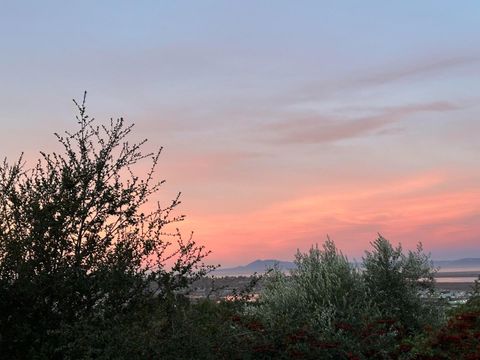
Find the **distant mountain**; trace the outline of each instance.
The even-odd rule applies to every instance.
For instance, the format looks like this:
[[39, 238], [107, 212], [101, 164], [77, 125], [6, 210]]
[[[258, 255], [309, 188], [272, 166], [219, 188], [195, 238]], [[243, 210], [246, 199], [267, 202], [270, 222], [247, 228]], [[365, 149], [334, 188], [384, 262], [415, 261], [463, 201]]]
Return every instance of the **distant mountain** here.
[[265, 260], [256, 260], [244, 266], [240, 266], [231, 268], [220, 268], [214, 271], [214, 276], [230, 276], [247, 275], [251, 275], [256, 272], [259, 274], [263, 273], [269, 269], [274, 268], [272, 267], [277, 266], [280, 270], [285, 271], [295, 268], [295, 263], [287, 261], [282, 261], [271, 259], [267, 259]]
[[471, 269], [475, 268], [476, 269], [480, 269], [480, 258], [462, 258], [464, 259], [450, 260], [434, 260], [434, 265], [441, 268], [440, 270], [445, 269], [461, 269], [459, 268], [466, 269]]
[[[281, 271], [287, 271], [295, 268], [294, 262], [276, 260], [274, 259], [267, 259], [265, 260], [256, 260], [246, 265], [229, 268], [220, 268], [214, 271], [212, 275], [219, 276], [239, 276], [243, 275], [247, 276], [255, 273], [262, 274], [267, 270], [274, 267], [275, 263]], [[448, 260], [434, 260], [433, 262], [435, 267], [440, 267], [440, 271], [457, 270], [480, 270], [480, 258], [462, 258], [464, 259]]]

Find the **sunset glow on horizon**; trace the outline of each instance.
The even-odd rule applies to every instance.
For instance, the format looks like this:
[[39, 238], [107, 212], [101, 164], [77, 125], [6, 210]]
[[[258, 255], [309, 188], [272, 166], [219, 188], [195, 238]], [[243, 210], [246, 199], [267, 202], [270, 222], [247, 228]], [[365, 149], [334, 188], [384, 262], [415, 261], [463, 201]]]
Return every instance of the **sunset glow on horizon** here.
[[75, 128], [74, 110], [70, 98], [80, 98], [84, 90], [88, 90], [87, 107], [90, 114], [103, 122], [119, 116], [135, 124], [132, 139], [148, 138], [146, 152], [164, 146], [157, 173], [166, 183], [155, 199], [167, 204], [179, 190], [182, 194], [180, 212], [188, 216], [181, 228], [183, 232], [195, 231], [195, 239], [212, 251], [208, 261], [232, 267], [258, 259], [292, 260], [297, 249], [305, 250], [313, 244], [323, 242], [329, 235], [349, 258], [360, 259], [378, 233], [408, 249], [421, 242], [434, 259], [480, 257], [480, 26], [480, 3], [472, 1], [439, 3], [434, 1], [390, 3], [375, 0], [370, 7], [349, 1], [331, 3], [314, 1], [170, 2], [85, 2], [68, 5], [60, 1], [32, 2], [27, 11], [15, 1], [6, 1], [0, 14], [0, 29], [11, 36], [1, 38], [0, 79], [0, 157], [13, 162], [23, 152], [30, 167], [41, 151], [59, 150], [53, 133]]

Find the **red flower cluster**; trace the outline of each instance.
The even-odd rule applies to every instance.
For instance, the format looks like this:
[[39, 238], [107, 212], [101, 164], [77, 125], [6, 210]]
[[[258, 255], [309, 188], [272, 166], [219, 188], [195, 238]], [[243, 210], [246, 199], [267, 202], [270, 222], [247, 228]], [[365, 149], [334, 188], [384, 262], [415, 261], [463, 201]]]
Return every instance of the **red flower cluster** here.
[[439, 354], [436, 359], [453, 359], [480, 360], [480, 312], [464, 312], [451, 319], [444, 328], [434, 335], [430, 343], [431, 348]]

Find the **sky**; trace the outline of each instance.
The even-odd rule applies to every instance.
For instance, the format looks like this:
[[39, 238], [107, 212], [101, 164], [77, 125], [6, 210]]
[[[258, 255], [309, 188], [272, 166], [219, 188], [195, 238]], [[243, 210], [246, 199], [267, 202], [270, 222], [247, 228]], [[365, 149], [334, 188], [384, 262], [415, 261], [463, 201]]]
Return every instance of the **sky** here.
[[0, 1], [0, 155], [14, 161], [22, 151], [30, 165], [41, 151], [59, 150], [52, 133], [75, 129], [73, 98], [80, 99], [86, 89], [88, 112], [102, 122], [121, 116], [135, 124], [134, 139], [148, 138], [146, 152], [164, 146], [157, 175], [167, 182], [154, 200], [167, 203], [181, 190], [182, 202], [179, 212], [188, 216], [181, 228], [183, 232], [195, 231], [195, 239], [212, 251], [208, 261], [229, 267], [264, 258], [291, 260], [297, 249], [304, 251], [330, 236], [348, 257], [359, 259], [378, 233], [411, 249], [420, 241], [435, 260], [480, 256], [480, 3], [476, 1], [207, 1]]

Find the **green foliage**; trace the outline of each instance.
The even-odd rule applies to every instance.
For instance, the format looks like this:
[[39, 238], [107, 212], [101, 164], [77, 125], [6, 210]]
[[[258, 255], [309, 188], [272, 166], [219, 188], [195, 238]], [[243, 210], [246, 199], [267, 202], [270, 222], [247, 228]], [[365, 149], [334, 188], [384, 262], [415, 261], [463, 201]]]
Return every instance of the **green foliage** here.
[[478, 293], [478, 281], [476, 281], [474, 286], [472, 295], [466, 303], [454, 309], [450, 315], [447, 322], [439, 328], [426, 327], [424, 331], [417, 334], [412, 343], [412, 347], [409, 353], [409, 359], [441, 360], [458, 359], [464, 359], [471, 360], [480, 359], [480, 303]]
[[438, 323], [440, 316], [438, 309], [429, 299], [435, 290], [434, 281], [435, 270], [429, 257], [423, 251], [421, 244], [418, 245], [416, 251], [409, 251], [405, 254], [399, 244], [395, 249], [390, 242], [380, 235], [372, 244], [373, 250], [366, 253], [363, 263], [364, 270], [363, 275], [369, 298], [374, 302], [382, 318], [393, 319], [398, 322], [408, 331], [417, 331], [427, 324]]
[[396, 249], [384, 237], [379, 237], [372, 245], [374, 250], [367, 252], [360, 270], [336, 249], [335, 245], [329, 238], [321, 248], [313, 247], [306, 253], [296, 252], [296, 269], [292, 270], [289, 276], [277, 270], [268, 277], [254, 313], [266, 327], [266, 331], [274, 348], [283, 349], [280, 353], [285, 355], [295, 350], [307, 357], [314, 356], [325, 358], [394, 358], [399, 357], [410, 337], [420, 332], [425, 324], [438, 324], [441, 319], [439, 308], [428, 296], [434, 291], [433, 269], [428, 256], [424, 254], [421, 246], [405, 254], [399, 245]]
[[343, 358], [349, 349], [356, 330], [361, 327], [363, 319], [367, 317], [370, 306], [359, 270], [347, 261], [349, 260], [339, 252], [332, 240], [327, 240], [322, 247], [313, 247], [306, 253], [297, 252], [295, 261], [296, 267], [288, 276], [277, 269], [266, 278], [265, 290], [261, 293], [258, 305], [253, 312], [265, 327], [273, 347], [278, 352], [276, 356], [288, 358], [294, 354], [307, 354], [328, 358]]
[[[171, 213], [179, 203], [178, 197], [165, 207], [148, 208], [147, 203], [150, 197], [158, 191], [162, 182], [154, 182], [154, 173], [160, 152], [145, 155], [140, 151], [145, 142], [131, 143], [127, 141], [133, 125], [127, 127], [122, 119], [112, 120], [108, 126], [100, 126], [87, 116], [84, 102], [77, 105], [79, 113], [77, 117], [79, 128], [76, 132], [56, 136], [63, 148], [63, 153], [44, 154], [33, 169], [25, 170], [21, 159], [11, 166], [5, 161], [0, 167], [0, 350], [3, 358], [63, 358], [64, 337], [79, 326], [85, 330], [100, 324], [114, 324], [120, 315], [141, 307], [154, 296], [160, 299], [170, 299], [177, 289], [185, 287], [193, 279], [206, 273], [209, 269], [202, 262], [207, 253], [190, 238], [184, 241], [178, 231], [168, 232], [167, 226], [182, 220], [182, 216], [173, 217]], [[143, 178], [135, 175], [135, 165], [149, 158], [151, 162], [151, 168]]]
[[312, 328], [320, 331], [333, 332], [337, 322], [356, 321], [364, 310], [368, 308], [368, 304], [360, 274], [356, 268], [348, 262], [347, 258], [340, 253], [331, 240], [327, 240], [321, 249], [313, 247], [305, 254], [297, 252], [295, 261], [296, 267], [288, 276], [277, 270], [268, 278], [266, 286], [260, 300], [259, 314], [263, 316], [267, 322], [277, 327], [287, 324], [301, 326], [307, 325]]

